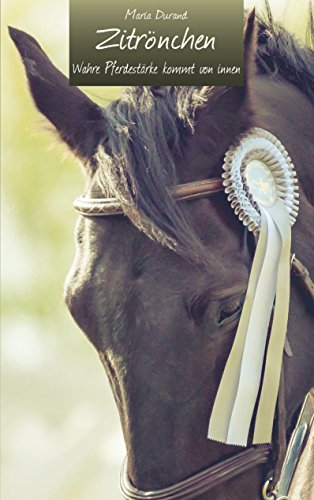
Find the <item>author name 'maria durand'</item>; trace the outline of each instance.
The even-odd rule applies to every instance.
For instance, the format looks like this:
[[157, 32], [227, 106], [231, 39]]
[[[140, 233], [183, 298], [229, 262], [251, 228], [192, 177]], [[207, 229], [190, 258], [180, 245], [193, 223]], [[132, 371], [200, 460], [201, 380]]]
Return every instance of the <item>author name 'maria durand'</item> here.
[[139, 11], [136, 9], [127, 9], [124, 19], [143, 20], [181, 20], [183, 21], [188, 20], [188, 13], [189, 12], [185, 11], [181, 13], [175, 12], [166, 12], [162, 10], [157, 9], [157, 10], [153, 12], [143, 11]]

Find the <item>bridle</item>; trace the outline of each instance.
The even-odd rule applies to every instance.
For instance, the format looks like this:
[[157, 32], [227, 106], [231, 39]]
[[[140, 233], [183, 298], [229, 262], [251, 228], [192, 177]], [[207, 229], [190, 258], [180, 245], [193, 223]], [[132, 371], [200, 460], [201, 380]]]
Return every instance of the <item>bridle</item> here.
[[[277, 418], [277, 442], [275, 448], [271, 445], [258, 445], [252, 446], [232, 457], [210, 466], [206, 469], [168, 487], [154, 491], [143, 491], [134, 487], [129, 480], [127, 472], [127, 460], [125, 459], [121, 470], [120, 485], [123, 496], [127, 500], [187, 500], [192, 499], [253, 468], [260, 465], [269, 465], [268, 476], [274, 475], [273, 484], [278, 481], [285, 456], [286, 447], [285, 436], [286, 429], [283, 386], [281, 388], [278, 399]], [[200, 199], [224, 191], [223, 179], [219, 177], [182, 184], [173, 187], [170, 191], [175, 200], [180, 201]], [[74, 203], [75, 210], [81, 215], [88, 217], [102, 217], [125, 214], [121, 205], [117, 198], [91, 198], [83, 195], [77, 198]], [[300, 261], [293, 256], [291, 262], [292, 271], [306, 293], [308, 299], [314, 303], [314, 285], [307, 270]], [[264, 486], [263, 498], [271, 500], [289, 498], [286, 496], [278, 496], [273, 492], [269, 495], [267, 489], [271, 480], [267, 480]]]
[[269, 463], [268, 462], [271, 451], [269, 446], [262, 445], [245, 450], [234, 456], [226, 459], [184, 480], [163, 489], [148, 492], [140, 491], [131, 484], [127, 472], [127, 461], [126, 458], [122, 466], [120, 478], [120, 485], [122, 493], [125, 499], [130, 500], [177, 500], [181, 499], [188, 500], [195, 498], [218, 486], [242, 473], [247, 472], [256, 466]]
[[[100, 217], [118, 215], [123, 215], [124, 212], [120, 203], [116, 198], [91, 198], [84, 196], [80, 196], [75, 200], [73, 205], [76, 211], [83, 216], [96, 217]], [[182, 184], [175, 186], [171, 189], [171, 193], [174, 199], [178, 201], [190, 200], [195, 199], [199, 199], [219, 192], [224, 191], [223, 179], [218, 177], [199, 181]]]

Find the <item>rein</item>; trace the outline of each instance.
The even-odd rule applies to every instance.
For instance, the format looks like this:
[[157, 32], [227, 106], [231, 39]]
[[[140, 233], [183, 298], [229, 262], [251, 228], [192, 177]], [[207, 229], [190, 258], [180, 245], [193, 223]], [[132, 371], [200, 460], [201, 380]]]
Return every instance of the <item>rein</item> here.
[[[162, 489], [153, 491], [143, 491], [134, 487], [129, 480], [127, 470], [127, 458], [123, 464], [120, 479], [120, 487], [125, 500], [190, 500], [259, 465], [268, 464], [274, 472], [274, 479], [271, 483], [276, 485], [284, 460], [286, 445], [282, 438], [285, 434], [285, 419], [281, 416], [284, 405], [284, 386], [280, 384], [282, 389], [279, 393], [279, 399], [277, 405], [277, 411], [279, 422], [277, 441], [274, 445], [259, 445], [253, 446], [204, 470], [193, 475], [182, 481]], [[124, 214], [122, 206], [117, 198], [93, 198], [82, 195], [76, 199], [73, 205], [75, 210], [81, 215], [87, 217], [103, 217]], [[175, 200], [179, 201], [200, 199], [225, 190], [222, 178], [215, 178], [182, 184], [172, 187], [170, 191]], [[305, 295], [312, 305], [314, 302], [314, 284], [305, 266], [293, 255], [291, 261], [292, 274], [297, 280]], [[276, 496], [272, 492], [269, 497], [267, 490], [271, 481], [267, 480], [263, 492], [263, 498], [268, 500], [287, 499], [287, 496]], [[269, 463], [271, 456], [273, 460]]]

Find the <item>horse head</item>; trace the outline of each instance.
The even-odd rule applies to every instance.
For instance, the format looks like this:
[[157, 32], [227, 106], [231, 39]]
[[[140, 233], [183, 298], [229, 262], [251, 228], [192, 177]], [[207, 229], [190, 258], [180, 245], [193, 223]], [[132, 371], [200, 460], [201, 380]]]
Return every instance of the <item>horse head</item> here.
[[[126, 216], [102, 218], [80, 217], [76, 227], [76, 256], [66, 281], [65, 301], [73, 317], [97, 350], [107, 373], [119, 412], [128, 454], [128, 475], [133, 485], [142, 490], [154, 490], [166, 487], [239, 452], [239, 448], [207, 439], [208, 421], [225, 364], [233, 342], [243, 304], [254, 251], [254, 239], [234, 215], [222, 191], [210, 197], [176, 203], [168, 192], [172, 186], [220, 175], [224, 154], [235, 138], [253, 126], [263, 127], [278, 136], [292, 156], [300, 181], [300, 215], [293, 234], [294, 251], [303, 256], [308, 266], [313, 265], [313, 250], [307, 245], [313, 235], [313, 195], [307, 182], [314, 179], [310, 167], [314, 152], [313, 96], [280, 73], [276, 77], [265, 65], [267, 46], [267, 31], [261, 22], [255, 23], [253, 11], [247, 18], [244, 35], [244, 85], [240, 87], [139, 87], [128, 89], [122, 97], [105, 108], [98, 106], [76, 87], [70, 87], [67, 78], [56, 69], [34, 38], [12, 27], [10, 33], [23, 59], [31, 93], [38, 108], [56, 128], [62, 139], [82, 162], [86, 178], [86, 195], [97, 199], [109, 194], [118, 197]], [[314, 380], [309, 357], [314, 350], [308, 311], [294, 288], [288, 334], [294, 356], [286, 362], [287, 431], [292, 421], [295, 410]], [[248, 498], [258, 498], [265, 467], [260, 466], [199, 498], [226, 498], [227, 488], [233, 488], [232, 499], [243, 498], [243, 487]], [[299, 49], [299, 53], [306, 63], [306, 49]], [[273, 59], [284, 56], [273, 48]]]

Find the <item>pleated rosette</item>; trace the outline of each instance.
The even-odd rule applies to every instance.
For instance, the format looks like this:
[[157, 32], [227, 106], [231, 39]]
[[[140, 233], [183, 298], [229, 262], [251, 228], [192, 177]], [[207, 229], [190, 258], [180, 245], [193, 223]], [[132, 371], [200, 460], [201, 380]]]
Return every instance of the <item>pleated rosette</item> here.
[[210, 419], [208, 437], [224, 443], [247, 446], [254, 410], [257, 404], [253, 435], [253, 443], [264, 443], [271, 442], [272, 429], [278, 392], [283, 350], [288, 318], [290, 291], [290, 264], [291, 226], [295, 223], [298, 213], [298, 188], [296, 174], [289, 154], [279, 140], [269, 132], [259, 128], [252, 128], [240, 137], [236, 143], [227, 151], [223, 168], [223, 175], [226, 195], [236, 215], [244, 225], [258, 237], [258, 241], [250, 275], [246, 296], [236, 335], [217, 393]]

